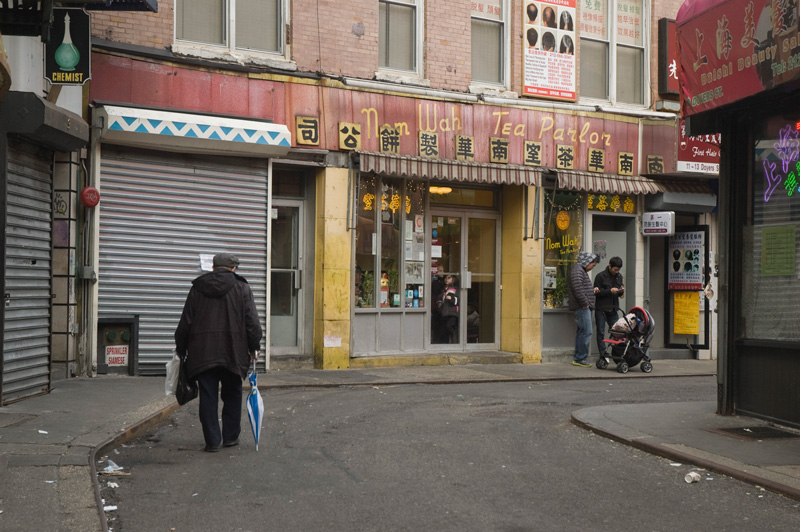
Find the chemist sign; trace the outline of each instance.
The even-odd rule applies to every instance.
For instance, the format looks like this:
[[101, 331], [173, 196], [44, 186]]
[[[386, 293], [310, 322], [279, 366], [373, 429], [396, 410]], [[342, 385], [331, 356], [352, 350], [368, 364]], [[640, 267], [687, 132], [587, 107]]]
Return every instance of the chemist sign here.
[[642, 234], [645, 236], [670, 236], [675, 234], [675, 213], [671, 211], [667, 212], [647, 212], [643, 214], [642, 223]]
[[44, 46], [44, 77], [53, 84], [62, 85], [82, 85], [91, 78], [91, 60], [90, 15], [81, 9], [71, 8], [53, 8], [53, 20], [50, 31], [50, 39]]

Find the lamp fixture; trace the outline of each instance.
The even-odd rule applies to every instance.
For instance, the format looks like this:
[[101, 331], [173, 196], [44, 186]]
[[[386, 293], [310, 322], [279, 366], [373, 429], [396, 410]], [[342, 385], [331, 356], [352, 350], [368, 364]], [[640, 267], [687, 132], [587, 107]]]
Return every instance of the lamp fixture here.
[[428, 191], [432, 194], [438, 194], [442, 195], [451, 193], [453, 188], [449, 187], [430, 186]]

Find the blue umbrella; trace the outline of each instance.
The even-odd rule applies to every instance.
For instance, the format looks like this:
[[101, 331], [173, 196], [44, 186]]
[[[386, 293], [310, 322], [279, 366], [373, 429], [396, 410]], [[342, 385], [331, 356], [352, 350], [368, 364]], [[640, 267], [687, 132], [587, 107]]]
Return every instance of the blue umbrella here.
[[258, 451], [258, 446], [263, 418], [264, 407], [262, 398], [257, 388], [257, 381], [256, 364], [257, 354], [253, 361], [253, 370], [249, 377], [251, 389], [247, 397], [247, 407], [248, 415], [255, 441], [256, 451]]

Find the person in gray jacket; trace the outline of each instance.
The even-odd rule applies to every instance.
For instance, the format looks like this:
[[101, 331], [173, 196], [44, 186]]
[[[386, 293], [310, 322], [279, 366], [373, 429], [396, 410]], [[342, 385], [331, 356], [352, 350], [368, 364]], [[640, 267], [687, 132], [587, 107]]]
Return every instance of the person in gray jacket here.
[[576, 264], [570, 269], [567, 283], [569, 308], [574, 314], [575, 322], [577, 327], [575, 345], [575, 350], [572, 364], [581, 367], [591, 367], [592, 363], [588, 359], [592, 333], [592, 314], [595, 304], [595, 294], [593, 285], [588, 273], [599, 263], [597, 255], [582, 250], [578, 255]]
[[[205, 441], [205, 452], [216, 452], [223, 446], [230, 447], [238, 444], [241, 427], [242, 381], [256, 356], [262, 337], [262, 331], [252, 291], [245, 278], [235, 273], [240, 261], [231, 253], [220, 253], [213, 257], [213, 271], [196, 278], [188, 295], [179, 324], [175, 332], [176, 350], [181, 359], [188, 351], [187, 362], [189, 378], [197, 380], [199, 395], [199, 414]], [[222, 432], [219, 424], [218, 405], [220, 392], [222, 400]]]

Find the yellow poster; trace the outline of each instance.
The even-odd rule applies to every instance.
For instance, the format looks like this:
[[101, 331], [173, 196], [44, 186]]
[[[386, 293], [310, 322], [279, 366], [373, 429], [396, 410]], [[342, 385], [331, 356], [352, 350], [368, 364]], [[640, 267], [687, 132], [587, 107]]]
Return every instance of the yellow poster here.
[[699, 292], [693, 291], [691, 292], [673, 292], [674, 296], [673, 331], [674, 334], [699, 335]]

